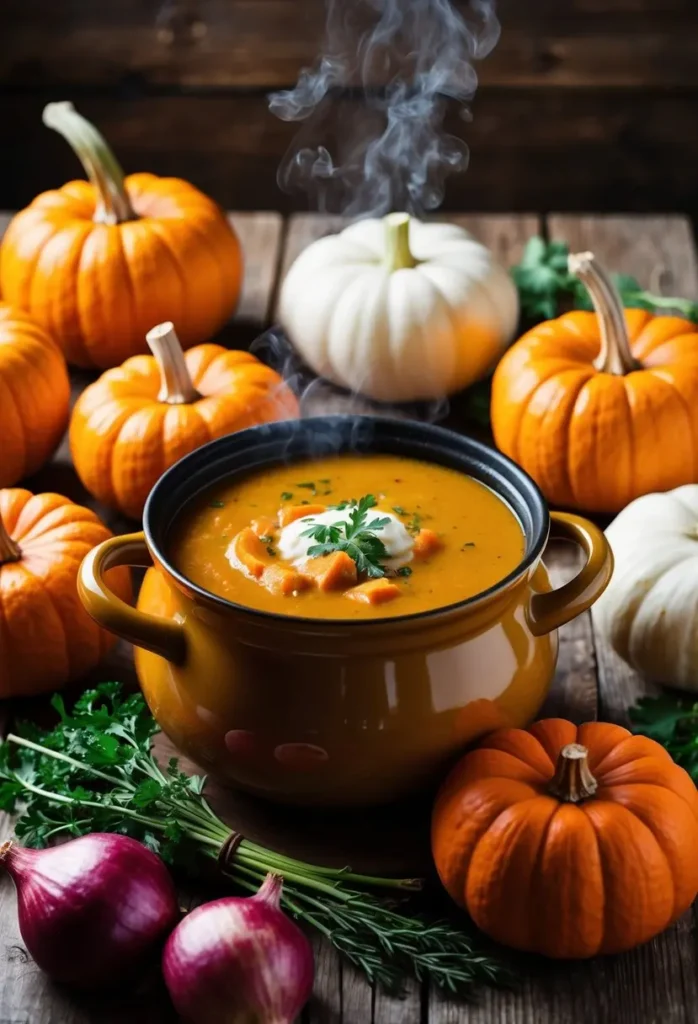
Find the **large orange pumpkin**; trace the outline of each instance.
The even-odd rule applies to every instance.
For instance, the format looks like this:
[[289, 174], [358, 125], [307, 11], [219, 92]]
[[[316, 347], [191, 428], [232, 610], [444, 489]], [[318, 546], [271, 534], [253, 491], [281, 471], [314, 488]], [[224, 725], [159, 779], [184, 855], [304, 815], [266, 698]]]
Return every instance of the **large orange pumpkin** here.
[[496, 444], [533, 476], [551, 503], [593, 512], [616, 513], [640, 495], [698, 481], [698, 326], [680, 317], [654, 316], [647, 311], [623, 308], [613, 283], [589, 252], [570, 256], [570, 268], [587, 284], [596, 312], [572, 312], [534, 327], [503, 356], [493, 378], [491, 421]]
[[36, 471], [52, 454], [59, 443], [68, 423], [70, 387], [66, 364], [60, 350], [39, 323], [29, 315], [0, 301], [0, 487], [8, 486]]
[[[77, 593], [77, 575], [82, 560], [93, 547], [110, 537], [111, 533], [93, 512], [58, 494], [49, 493], [34, 495], [23, 489], [0, 489], [0, 698], [32, 695], [54, 690], [92, 670], [116, 639], [95, 624], [84, 609]], [[111, 585], [127, 602], [132, 595], [128, 569], [111, 569]]]
[[624, 951], [646, 941], [666, 928], [690, 906], [698, 889], [698, 792], [688, 775], [657, 742], [615, 725], [594, 722], [580, 726], [552, 718], [537, 723], [528, 730], [498, 729], [457, 764], [438, 795], [432, 821], [432, 850], [439, 876], [452, 898], [468, 910], [477, 926], [505, 945], [554, 957], [573, 958]]
[[118, 368], [106, 372], [82, 393], [73, 411], [70, 429], [70, 445], [75, 468], [85, 487], [102, 502], [135, 519], [141, 516], [146, 497], [161, 474], [181, 457], [213, 439], [244, 428], [277, 419], [296, 417], [298, 413], [298, 401], [276, 372], [246, 352], [229, 350], [214, 344], [200, 345], [183, 354], [171, 322], [165, 322], [147, 333], [153, 356], [134, 356]]
[[66, 137], [83, 164], [90, 182], [71, 181], [58, 190], [42, 193], [11, 222], [0, 250], [0, 289], [7, 300], [33, 313], [59, 342], [69, 362], [79, 366], [110, 368], [144, 349], [144, 334], [151, 325], [173, 315], [185, 347], [208, 339], [231, 315], [239, 294], [242, 273], [240, 245], [221, 209], [186, 181], [140, 173], [125, 178], [102, 136], [67, 103], [52, 103], [45, 108], [44, 122]]

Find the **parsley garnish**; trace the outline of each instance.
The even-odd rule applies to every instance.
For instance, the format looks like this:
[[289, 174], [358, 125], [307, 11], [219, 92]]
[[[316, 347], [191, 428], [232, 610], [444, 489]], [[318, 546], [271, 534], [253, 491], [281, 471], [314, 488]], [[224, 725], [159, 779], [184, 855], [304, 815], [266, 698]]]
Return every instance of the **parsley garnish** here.
[[271, 544], [273, 540], [273, 536], [269, 535], [263, 535], [259, 537], [259, 539], [262, 543], [266, 545]]
[[396, 514], [402, 516], [406, 516], [409, 514], [403, 507], [399, 506], [393, 506], [392, 509]]
[[[134, 837], [169, 862], [191, 871], [202, 869], [207, 878], [232, 830], [215, 813], [203, 795], [206, 777], [183, 773], [175, 757], [162, 767], [151, 753], [151, 741], [158, 728], [140, 693], [126, 696], [118, 683], [105, 683], [81, 695], [70, 713], [59, 695], [51, 701], [61, 720], [50, 732], [25, 723], [0, 746], [0, 810], [18, 814], [14, 830], [27, 847], [44, 847], [56, 839], [96, 832], [113, 832]], [[243, 839], [218, 876], [223, 890], [232, 885], [245, 894], [257, 890], [269, 870], [285, 876], [281, 903], [290, 914], [318, 930], [373, 982], [396, 988], [407, 973], [435, 983], [450, 992], [465, 991], [475, 981], [512, 981], [505, 964], [481, 946], [479, 938], [465, 922], [457, 927], [443, 921], [426, 920], [395, 904], [394, 897], [421, 888], [419, 879], [394, 879], [356, 875], [346, 868], [331, 869], [288, 858]], [[366, 887], [384, 889], [394, 894], [389, 903], [366, 891]]]
[[421, 514], [417, 512], [414, 512], [410, 521], [405, 525], [409, 533], [416, 534], [421, 530], [423, 518]]
[[475, 542], [465, 542], [462, 546], [461, 550], [466, 550], [464, 549], [475, 547]]
[[275, 558], [276, 552], [273, 547], [269, 546], [267, 546], [266, 550], [269, 555]]
[[403, 577], [407, 577], [411, 576], [412, 572], [412, 568], [408, 566], [403, 566], [397, 569], [397, 575]]
[[318, 542], [308, 548], [309, 557], [317, 557], [344, 550], [356, 564], [357, 571], [371, 578], [378, 578], [385, 575], [385, 569], [381, 562], [389, 557], [388, 552], [376, 532], [381, 530], [390, 523], [389, 517], [381, 517], [368, 521], [368, 511], [377, 505], [374, 495], [366, 495], [352, 505], [348, 521], [331, 525], [313, 525], [300, 534], [312, 538]]
[[293, 497], [293, 492], [285, 491], [283, 492], [282, 492], [280, 497], [282, 501], [288, 501], [292, 499]]
[[311, 482], [301, 482], [296, 484], [297, 487], [310, 490], [313, 496], [317, 496], [317, 490], [316, 486], [314, 482], [310, 481]]
[[221, 508], [225, 507], [225, 502], [224, 502], [220, 500], [214, 500], [209, 503], [210, 508]]

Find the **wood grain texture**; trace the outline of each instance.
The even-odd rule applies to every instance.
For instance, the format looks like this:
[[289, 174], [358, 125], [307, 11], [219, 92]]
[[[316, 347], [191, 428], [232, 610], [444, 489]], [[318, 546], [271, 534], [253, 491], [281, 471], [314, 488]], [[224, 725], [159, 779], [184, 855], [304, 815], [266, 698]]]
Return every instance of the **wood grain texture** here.
[[[538, 90], [522, 87], [515, 90], [482, 87], [473, 103], [473, 123], [467, 123], [453, 110], [446, 119], [445, 131], [464, 140], [471, 150], [468, 171], [451, 177], [446, 188], [446, 210], [525, 211], [532, 209], [599, 210], [698, 209], [698, 179], [693, 172], [698, 153], [694, 132], [695, 100], [691, 94], [675, 90]], [[266, 94], [207, 92], [150, 95], [134, 88], [92, 94], [39, 86], [30, 91], [0, 91], [4, 146], [0, 174], [0, 202], [9, 207], [24, 207], [37, 193], [80, 175], [77, 163], [62, 139], [42, 126], [40, 114], [46, 101], [72, 95], [81, 111], [101, 128], [127, 171], [145, 170], [188, 178], [228, 209], [319, 209], [319, 196], [279, 191], [276, 171], [296, 136], [297, 125], [280, 121], [268, 112]], [[336, 104], [330, 124], [305, 127], [307, 145], [325, 144], [336, 158], [347, 130], [366, 134], [366, 118], [355, 100], [347, 99]]]
[[[99, 0], [75, 0], [57, 5], [48, 0], [4, 0], [3, 35], [0, 41], [0, 83], [17, 87], [53, 82], [68, 86], [116, 86], [135, 80], [145, 87], [266, 88], [287, 86], [295, 82], [301, 67], [311, 65], [323, 48], [325, 9], [324, 0]], [[589, 86], [625, 87], [642, 86], [698, 88], [698, 72], [693, 45], [698, 16], [690, 0], [675, 0], [661, 8], [657, 0], [615, 1], [604, 8], [581, 0], [552, 4], [547, 0], [500, 0], [498, 11], [503, 31], [495, 50], [477, 68], [485, 86], [551, 88]], [[371, 85], [386, 80], [378, 67], [367, 78]], [[457, 6], [467, 11], [466, 0], [457, 0]]]

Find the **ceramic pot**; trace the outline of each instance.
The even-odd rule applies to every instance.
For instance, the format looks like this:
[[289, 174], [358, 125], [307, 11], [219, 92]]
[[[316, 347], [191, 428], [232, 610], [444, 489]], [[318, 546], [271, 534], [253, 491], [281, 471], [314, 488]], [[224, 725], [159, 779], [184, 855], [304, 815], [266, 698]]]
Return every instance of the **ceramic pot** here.
[[[161, 477], [144, 508], [144, 533], [115, 537], [98, 546], [83, 562], [78, 588], [86, 608], [101, 625], [136, 645], [136, 666], [145, 697], [159, 725], [183, 753], [223, 782], [274, 800], [309, 805], [368, 805], [404, 796], [431, 784], [470, 741], [498, 726], [524, 727], [535, 717], [551, 685], [557, 656], [557, 628], [588, 608], [603, 591], [612, 572], [612, 557], [601, 530], [578, 516], [549, 512], [538, 488], [519, 467], [495, 450], [466, 437], [426, 424], [373, 417], [327, 417], [263, 425], [222, 438], [186, 456]], [[168, 536], [178, 511], [212, 485], [272, 465], [341, 451], [393, 453], [439, 463], [466, 473], [495, 490], [517, 514], [527, 540], [520, 565], [497, 585], [474, 597], [430, 612], [380, 620], [315, 620], [257, 611], [212, 595], [180, 574], [169, 559]], [[585, 553], [585, 564], [578, 576], [554, 591], [541, 559], [550, 534], [576, 541]], [[116, 565], [150, 566], [135, 610], [110, 592], [104, 573]]]

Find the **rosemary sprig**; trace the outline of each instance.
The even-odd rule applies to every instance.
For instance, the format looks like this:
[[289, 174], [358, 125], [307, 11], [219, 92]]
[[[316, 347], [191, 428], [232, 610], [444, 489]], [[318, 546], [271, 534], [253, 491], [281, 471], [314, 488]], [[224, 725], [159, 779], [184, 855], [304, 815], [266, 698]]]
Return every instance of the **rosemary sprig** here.
[[318, 542], [308, 548], [308, 556], [317, 557], [340, 551], [346, 552], [356, 564], [358, 572], [372, 578], [383, 577], [386, 573], [383, 561], [389, 557], [387, 550], [376, 533], [390, 523], [389, 517], [374, 517], [369, 520], [369, 510], [377, 505], [374, 495], [365, 495], [356, 502], [343, 506], [350, 508], [348, 521], [338, 523], [334, 525], [312, 525], [300, 534], [304, 537], [310, 537]]
[[[216, 861], [232, 830], [214, 813], [204, 796], [205, 777], [185, 775], [174, 758], [163, 771], [149, 750], [157, 726], [140, 695], [122, 696], [120, 684], [106, 683], [84, 694], [69, 713], [58, 695], [52, 701], [61, 721], [47, 733], [28, 723], [0, 747], [0, 809], [19, 813], [15, 832], [28, 846], [41, 847], [61, 836], [76, 836], [95, 831], [120, 832], [141, 840], [170, 863], [192, 869], [207, 861]], [[506, 982], [510, 979], [503, 964], [478, 949], [475, 936], [443, 922], [429, 922], [405, 912], [362, 890], [383, 889], [403, 898], [422, 886], [419, 879], [388, 879], [304, 863], [243, 839], [222, 871], [227, 879], [243, 890], [255, 891], [269, 870], [284, 875], [283, 904], [290, 913], [323, 934], [342, 954], [364, 971], [369, 978], [395, 990], [407, 974], [429, 979], [452, 992], [463, 991], [475, 981]]]

